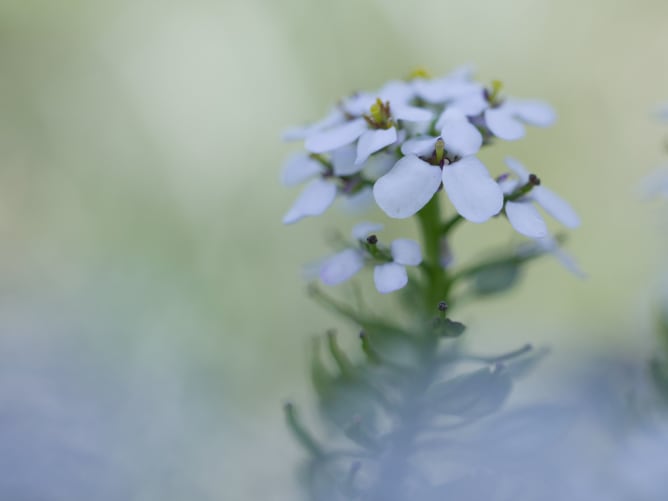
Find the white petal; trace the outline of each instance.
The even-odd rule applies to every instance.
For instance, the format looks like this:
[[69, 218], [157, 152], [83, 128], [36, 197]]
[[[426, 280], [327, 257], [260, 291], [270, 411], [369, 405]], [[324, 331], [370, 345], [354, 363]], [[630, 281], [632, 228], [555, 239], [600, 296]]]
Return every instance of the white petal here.
[[477, 153], [482, 145], [483, 140], [482, 136], [476, 127], [470, 123], [464, 114], [459, 110], [455, 108], [449, 108], [442, 114], [441, 135], [445, 144], [445, 149], [450, 153], [462, 156], [468, 156]]
[[403, 122], [403, 128], [399, 131], [399, 135], [398, 142], [402, 144], [401, 133], [405, 133], [406, 137], [423, 136], [429, 134], [431, 124], [430, 120], [426, 122]]
[[439, 117], [435, 124], [435, 128], [440, 130], [448, 120], [453, 121], [451, 120], [458, 121], [467, 120], [468, 122], [467, 115], [461, 110], [451, 105], [451, 106], [446, 107]]
[[521, 234], [531, 238], [540, 238], [547, 235], [547, 227], [538, 210], [534, 207], [530, 201], [527, 200], [523, 201], [507, 201], [505, 207], [505, 211], [509, 221], [515, 230]]
[[530, 195], [547, 213], [568, 228], [577, 228], [580, 224], [580, 220], [576, 212], [568, 203], [555, 193], [548, 189], [542, 186], [536, 186], [531, 190]]
[[355, 116], [360, 116], [369, 112], [371, 105], [373, 105], [376, 100], [376, 96], [377, 95], [365, 92], [360, 92], [346, 98], [342, 102], [342, 106], [348, 114]]
[[418, 96], [425, 101], [432, 104], [437, 104], [444, 103], [448, 98], [448, 89], [449, 79], [445, 78], [433, 79], [424, 79], [420, 78], [413, 81], [414, 88]]
[[283, 140], [286, 141], [302, 140], [319, 131], [332, 127], [341, 123], [345, 120], [345, 116], [340, 109], [334, 107], [325, 118], [315, 123], [304, 126], [298, 126], [288, 129], [283, 135]]
[[356, 240], [365, 240], [369, 235], [374, 234], [383, 230], [384, 226], [381, 224], [372, 222], [364, 221], [355, 225], [352, 230], [352, 237]]
[[355, 162], [356, 165], [361, 165], [374, 153], [394, 143], [397, 139], [397, 133], [396, 128], [392, 127], [388, 129], [368, 130], [360, 136], [357, 146], [357, 156]]
[[482, 163], [476, 157], [466, 157], [456, 162], [443, 168], [443, 184], [450, 200], [455, 207], [458, 213], [471, 222], [482, 223], [500, 212], [503, 205], [503, 192]]
[[308, 137], [305, 142], [305, 148], [309, 151], [315, 153], [322, 153], [332, 151], [353, 142], [363, 134], [368, 128], [364, 119], [357, 119], [346, 123], [314, 134]]
[[331, 286], [337, 285], [350, 279], [364, 267], [364, 258], [362, 252], [356, 249], [347, 249], [327, 259], [323, 264], [320, 270], [320, 278], [324, 284]]
[[496, 136], [502, 139], [510, 141], [517, 140], [525, 136], [525, 129], [521, 122], [514, 118], [509, 109], [503, 105], [499, 106], [501, 107], [489, 109], [485, 111], [485, 122], [490, 131]]
[[376, 181], [373, 191], [376, 202], [379, 206], [389, 217], [402, 219], [412, 216], [428, 203], [441, 185], [441, 170], [421, 160], [415, 156], [406, 156], [399, 160], [390, 172]]
[[379, 152], [379, 153], [370, 157], [363, 165], [363, 170], [365, 177], [374, 180], [384, 175], [391, 170], [391, 168], [396, 164], [397, 158], [394, 154], [387, 152]]
[[508, 101], [506, 105], [512, 110], [512, 114], [525, 122], [535, 126], [546, 127], [552, 125], [556, 120], [556, 114], [553, 108], [546, 102], [538, 100], [519, 100], [513, 99]]
[[505, 160], [506, 163], [509, 167], [519, 178], [522, 184], [526, 184], [528, 182], [530, 175], [529, 171], [517, 160], [512, 157], [506, 157]]
[[339, 198], [340, 202], [339, 203], [342, 210], [350, 214], [358, 215], [371, 209], [374, 205], [374, 200], [371, 186], [366, 186], [352, 194], [348, 194]]
[[463, 96], [457, 98], [449, 105], [462, 111], [466, 116], [474, 116], [478, 115], [488, 108], [489, 104], [484, 97], [481, 85], [480, 88], [476, 88], [473, 92], [470, 92]]
[[389, 101], [392, 110], [396, 105], [405, 104], [413, 98], [415, 94], [413, 86], [407, 82], [398, 80], [394, 80], [386, 83], [378, 92], [378, 97], [384, 102]]
[[425, 136], [427, 137], [418, 137], [410, 139], [404, 142], [401, 147], [401, 152], [405, 155], [413, 155], [422, 157], [425, 156], [429, 156], [434, 153], [437, 137]]
[[333, 167], [333, 171], [336, 176], [348, 176], [356, 173], [361, 170], [361, 166], [355, 165], [356, 149], [354, 145], [350, 144], [336, 150], [331, 153], [331, 160]]
[[391, 252], [394, 262], [404, 265], [417, 266], [422, 262], [422, 256], [420, 246], [416, 241], [409, 239], [396, 239], [391, 244]]
[[408, 279], [406, 270], [404, 266], [396, 263], [386, 263], [388, 264], [378, 265], [374, 268], [374, 282], [377, 289], [380, 293], [385, 294], [401, 289], [408, 283]]
[[291, 186], [299, 184], [321, 173], [323, 169], [322, 165], [307, 154], [303, 153], [298, 153], [289, 157], [285, 164], [281, 177], [282, 183], [287, 186]]
[[399, 120], [414, 122], [430, 121], [433, 117], [433, 113], [429, 110], [422, 108], [400, 104], [394, 105], [390, 102], [391, 113], [393, 117]]
[[322, 179], [317, 179], [309, 183], [299, 196], [291, 208], [286, 214], [283, 219], [283, 224], [292, 224], [307, 216], [316, 216], [322, 214], [334, 202], [337, 192], [337, 187], [332, 183]]
[[464, 96], [469, 95], [482, 88], [479, 84], [470, 81], [470, 72], [467, 70], [462, 71], [457, 70], [444, 77], [433, 79], [414, 79], [413, 86], [417, 95], [426, 101], [432, 104], [439, 104]]

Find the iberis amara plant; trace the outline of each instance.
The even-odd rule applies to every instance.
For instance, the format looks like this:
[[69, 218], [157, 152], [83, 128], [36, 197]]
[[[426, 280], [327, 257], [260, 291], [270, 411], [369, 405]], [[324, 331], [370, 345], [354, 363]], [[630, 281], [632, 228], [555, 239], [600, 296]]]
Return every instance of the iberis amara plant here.
[[[336, 287], [370, 267], [377, 292], [387, 294], [402, 290], [409, 320], [388, 314], [379, 317], [366, 310], [358, 294], [353, 294], [355, 302], [341, 302], [314, 283], [309, 289], [315, 299], [352, 322], [359, 333], [362, 360], [354, 361], [343, 352], [333, 331], [315, 341], [310, 372], [324, 418], [335, 427], [351, 448], [324, 445], [307, 431], [292, 404], [286, 404], [286, 416], [293, 433], [311, 454], [304, 476], [313, 499], [428, 499], [446, 492], [449, 480], [428, 478], [417, 460], [425, 434], [442, 434], [493, 413], [504, 403], [514, 379], [537, 353], [528, 346], [499, 357], [479, 357], [463, 353], [457, 339], [465, 327], [448, 316], [462, 296], [474, 297], [504, 291], [513, 285], [526, 262], [550, 253], [575, 274], [582, 274], [574, 261], [559, 246], [560, 239], [550, 233], [543, 213], [567, 228], [576, 228], [581, 222], [571, 206], [543, 183], [543, 173], [526, 168], [515, 158], [506, 158], [504, 165], [484, 165], [477, 153], [502, 141], [516, 141], [524, 138], [527, 126], [548, 127], [556, 121], [555, 111], [544, 101], [507, 96], [498, 80], [488, 85], [475, 81], [467, 68], [442, 77], [431, 78], [421, 70], [405, 80], [394, 80], [373, 91], [357, 92], [339, 99], [322, 120], [286, 131], [285, 140], [303, 142], [303, 149], [288, 158], [281, 178], [287, 186], [307, 183], [282, 220], [286, 225], [323, 214], [337, 201], [361, 212], [377, 206], [386, 219], [381, 222], [358, 221], [346, 231], [337, 250], [318, 264], [317, 277], [327, 287]], [[463, 267], [454, 266], [450, 248], [455, 229], [465, 223], [481, 225], [491, 220], [504, 220], [526, 240], [513, 249], [493, 252], [485, 260]], [[393, 219], [415, 218], [422, 238], [419, 242], [408, 238], [382, 239], [382, 228]], [[475, 371], [461, 373], [462, 362], [480, 364]], [[321, 359], [325, 350], [331, 359], [329, 365]]]

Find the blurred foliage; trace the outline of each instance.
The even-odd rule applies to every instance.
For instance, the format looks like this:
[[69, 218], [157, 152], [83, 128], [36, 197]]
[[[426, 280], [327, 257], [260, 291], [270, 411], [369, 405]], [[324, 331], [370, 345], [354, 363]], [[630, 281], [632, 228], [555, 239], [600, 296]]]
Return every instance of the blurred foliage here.
[[[501, 409], [510, 395], [514, 380], [542, 355], [528, 347], [497, 357], [484, 358], [471, 356], [462, 351], [460, 343], [443, 336], [442, 323], [464, 327], [444, 316], [438, 316], [415, 332], [394, 329], [389, 336], [382, 327], [361, 324], [360, 345], [363, 357], [355, 362], [340, 348], [335, 331], [326, 333], [324, 347], [320, 337], [314, 339], [311, 357], [311, 381], [316, 393], [320, 414], [330, 431], [320, 436], [311, 433], [299, 417], [294, 402], [285, 405], [287, 422], [294, 435], [309, 454], [301, 475], [310, 499], [315, 501], [351, 499], [370, 500], [441, 499], [443, 495], [456, 492], [469, 496], [477, 492], [481, 465], [469, 457], [454, 468], [448, 465], [453, 448], [466, 449], [466, 442], [458, 440], [467, 429], [475, 429], [476, 433], [470, 435], [467, 454], [477, 456], [476, 436], [488, 433], [476, 425]], [[489, 469], [484, 476], [498, 483], [497, 473]], [[518, 426], [515, 440], [529, 427]], [[429, 456], [429, 468], [423, 463], [425, 451]], [[470, 371], [470, 364], [483, 366]], [[432, 476], [426, 472], [435, 470], [440, 472]], [[323, 350], [328, 360], [323, 360]]]

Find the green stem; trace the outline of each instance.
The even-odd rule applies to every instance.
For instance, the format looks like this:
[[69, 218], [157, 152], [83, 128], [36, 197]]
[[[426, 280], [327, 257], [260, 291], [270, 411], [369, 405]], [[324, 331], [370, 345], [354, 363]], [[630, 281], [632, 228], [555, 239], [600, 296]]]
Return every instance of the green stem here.
[[422, 240], [424, 256], [424, 264], [422, 268], [425, 272], [427, 284], [425, 294], [425, 312], [435, 312], [439, 301], [447, 301], [447, 278], [445, 270], [441, 265], [441, 244], [442, 226], [438, 192], [417, 214]]
[[460, 214], [456, 214], [444, 223], [441, 229], [442, 236], [447, 236], [450, 231], [460, 223], [464, 221], [464, 218]]

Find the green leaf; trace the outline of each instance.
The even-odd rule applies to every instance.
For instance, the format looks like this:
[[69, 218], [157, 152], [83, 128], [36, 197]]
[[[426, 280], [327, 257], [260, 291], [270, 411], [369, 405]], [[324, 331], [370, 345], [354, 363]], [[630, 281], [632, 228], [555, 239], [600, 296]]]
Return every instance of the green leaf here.
[[432, 411], [437, 414], [448, 415], [471, 419], [483, 417], [496, 411], [501, 407], [511, 392], [512, 386], [511, 378], [502, 370], [486, 368], [458, 376], [444, 382], [438, 383], [428, 391], [427, 396]]
[[472, 276], [472, 285], [474, 293], [481, 296], [491, 295], [506, 291], [516, 284], [520, 276], [520, 265], [516, 262], [507, 261], [509, 262], [495, 263], [480, 267]]
[[284, 406], [284, 411], [286, 422], [293, 435], [302, 446], [314, 457], [322, 457], [323, 453], [322, 449], [318, 443], [306, 429], [299, 419], [295, 406], [291, 402], [287, 402]]
[[465, 325], [459, 322], [451, 320], [447, 318], [437, 318], [434, 323], [434, 327], [436, 332], [439, 336], [451, 338], [455, 338], [461, 336], [466, 329]]
[[311, 381], [317, 394], [320, 399], [327, 399], [333, 391], [333, 387], [335, 380], [335, 376], [332, 375], [323, 364], [320, 353], [321, 349], [321, 339], [317, 337], [312, 340], [312, 345], [310, 369]]

